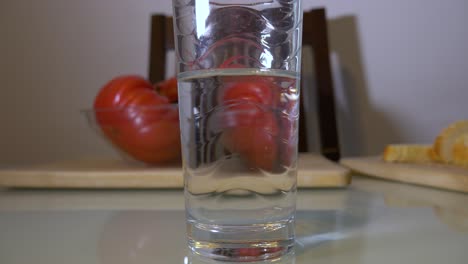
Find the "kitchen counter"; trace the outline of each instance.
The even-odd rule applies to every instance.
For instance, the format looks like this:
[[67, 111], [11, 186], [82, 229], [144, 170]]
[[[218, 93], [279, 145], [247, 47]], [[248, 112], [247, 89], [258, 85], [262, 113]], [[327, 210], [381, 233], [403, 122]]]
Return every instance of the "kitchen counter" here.
[[[0, 191], [0, 264], [28, 263], [43, 264], [68, 263], [104, 264], [137, 263], [206, 263], [186, 251], [183, 191], [179, 189], [171, 190], [50, 190], [4, 189]], [[345, 189], [302, 189], [298, 192], [295, 255], [290, 255], [275, 263], [361, 263], [378, 264], [411, 263], [466, 263], [468, 259], [468, 194], [439, 190], [357, 176], [353, 176], [352, 185]]]

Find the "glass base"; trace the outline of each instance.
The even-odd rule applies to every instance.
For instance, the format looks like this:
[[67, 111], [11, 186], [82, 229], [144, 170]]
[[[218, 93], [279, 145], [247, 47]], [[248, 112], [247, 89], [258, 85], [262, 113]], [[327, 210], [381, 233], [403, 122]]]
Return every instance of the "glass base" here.
[[193, 253], [210, 259], [222, 261], [229, 261], [246, 262], [259, 261], [279, 258], [286, 254], [292, 252], [294, 240], [256, 243], [220, 243], [204, 242], [189, 240], [189, 247]]
[[275, 259], [291, 252], [294, 245], [294, 226], [293, 221], [282, 222], [282, 223], [254, 225], [248, 226], [225, 226], [200, 224], [188, 222], [188, 243], [189, 247], [194, 254], [214, 260], [227, 261], [248, 262]]

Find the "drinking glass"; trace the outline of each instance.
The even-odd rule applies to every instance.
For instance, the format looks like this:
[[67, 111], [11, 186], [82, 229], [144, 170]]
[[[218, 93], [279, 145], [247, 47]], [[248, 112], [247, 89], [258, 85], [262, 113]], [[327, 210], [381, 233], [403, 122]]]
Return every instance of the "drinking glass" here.
[[274, 258], [290, 252], [294, 242], [294, 229], [297, 163], [298, 120], [302, 25], [301, 0], [173, 0], [174, 22], [178, 79], [180, 120], [188, 242], [190, 249], [197, 254], [220, 260], [239, 261], [253, 261]]

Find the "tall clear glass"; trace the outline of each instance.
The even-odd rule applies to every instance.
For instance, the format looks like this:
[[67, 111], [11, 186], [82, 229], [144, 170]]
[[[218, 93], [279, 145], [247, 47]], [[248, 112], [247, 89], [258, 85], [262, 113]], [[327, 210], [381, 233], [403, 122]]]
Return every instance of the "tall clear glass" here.
[[294, 229], [297, 163], [298, 120], [302, 25], [301, 0], [173, 0], [181, 129], [188, 241], [193, 252], [216, 259], [250, 261], [274, 258], [291, 251], [294, 240]]

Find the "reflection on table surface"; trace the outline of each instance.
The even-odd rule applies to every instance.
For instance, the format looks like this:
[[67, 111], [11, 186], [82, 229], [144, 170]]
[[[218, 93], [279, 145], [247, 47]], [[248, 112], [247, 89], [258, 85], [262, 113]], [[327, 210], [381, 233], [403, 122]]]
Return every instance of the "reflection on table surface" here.
[[[2, 190], [0, 194], [0, 263], [98, 263], [102, 264], [139, 263], [218, 263], [192, 255], [186, 250], [183, 194], [182, 190], [112, 190]], [[297, 238], [294, 253], [272, 263], [372, 263], [465, 263], [468, 258], [468, 195], [415, 186], [360, 177], [356, 177], [348, 189], [308, 189], [299, 191], [296, 228]]]

